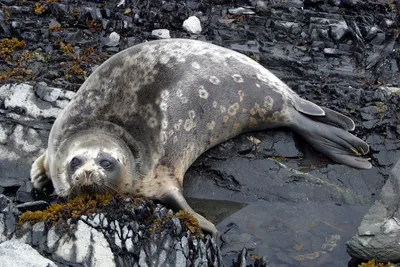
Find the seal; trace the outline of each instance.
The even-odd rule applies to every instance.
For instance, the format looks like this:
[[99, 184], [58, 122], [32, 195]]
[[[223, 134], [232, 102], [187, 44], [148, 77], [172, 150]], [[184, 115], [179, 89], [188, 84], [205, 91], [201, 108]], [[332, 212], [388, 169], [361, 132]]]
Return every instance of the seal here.
[[31, 179], [35, 188], [40, 189], [51, 180], [57, 195], [64, 197], [82, 192], [120, 192], [156, 199], [193, 214], [204, 230], [216, 234], [217, 230], [213, 224], [191, 209], [183, 196], [182, 189], [184, 174], [191, 164], [206, 150], [243, 132], [286, 127], [298, 133], [318, 151], [334, 161], [361, 169], [369, 169], [371, 165], [368, 160], [360, 157], [370, 151], [367, 144], [349, 132], [356, 127], [350, 118], [301, 98], [284, 83], [264, 67], [243, 54], [205, 42], [182, 39], [167, 39], [148, 42], [131, 47], [109, 58], [88, 77], [69, 104], [57, 118], [51, 130], [46, 151], [32, 164]]

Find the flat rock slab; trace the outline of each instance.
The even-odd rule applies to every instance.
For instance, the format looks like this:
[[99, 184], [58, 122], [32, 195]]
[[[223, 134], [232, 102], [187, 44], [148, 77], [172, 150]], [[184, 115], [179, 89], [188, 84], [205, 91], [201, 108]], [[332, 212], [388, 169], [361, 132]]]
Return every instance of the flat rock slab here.
[[358, 224], [369, 207], [361, 206], [338, 205], [328, 202], [316, 202], [306, 201], [302, 203], [284, 202], [274, 202], [258, 201], [249, 205], [217, 225], [223, 234], [222, 254], [226, 255], [225, 262], [234, 257], [233, 251], [237, 251], [244, 247], [248, 249], [249, 253], [258, 256], [266, 256], [269, 266], [325, 266], [340, 267], [347, 266], [349, 259], [345, 249], [345, 243], [354, 233], [354, 227]]
[[2, 188], [19, 187], [29, 180], [30, 165], [37, 156], [44, 152], [47, 145], [47, 139], [53, 122], [58, 114], [69, 101], [74, 94], [73, 92], [38, 85], [34, 87], [27, 84], [0, 85], [0, 182], [0, 191]]
[[2, 266], [11, 267], [41, 267], [45, 266], [50, 267], [57, 267], [57, 265], [52, 261], [40, 255], [38, 251], [33, 248], [29, 245], [22, 242], [14, 239], [15, 240], [9, 240], [4, 242], [0, 244], [0, 255]]

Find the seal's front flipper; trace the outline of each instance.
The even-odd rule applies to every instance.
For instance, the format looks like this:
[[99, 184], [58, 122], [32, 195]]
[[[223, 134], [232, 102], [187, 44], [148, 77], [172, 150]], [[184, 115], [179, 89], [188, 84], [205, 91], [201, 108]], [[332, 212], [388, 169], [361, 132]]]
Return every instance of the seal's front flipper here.
[[169, 189], [167, 193], [159, 199], [162, 201], [171, 205], [174, 209], [179, 210], [183, 210], [187, 212], [193, 216], [198, 220], [199, 224], [202, 229], [203, 230], [210, 233], [214, 236], [218, 236], [218, 231], [215, 226], [214, 224], [213, 224], [202, 216], [194, 211], [189, 205], [183, 195], [181, 189], [177, 188], [173, 189]]
[[41, 190], [49, 183], [51, 182], [51, 181], [48, 175], [47, 160], [46, 156], [47, 152], [46, 150], [41, 156], [36, 159], [32, 165], [30, 173], [31, 178], [31, 182], [33, 183], [34, 188]]
[[359, 157], [369, 152], [369, 146], [363, 141], [347, 131], [341, 128], [330, 125], [330, 123], [324, 123], [324, 119], [320, 118], [317, 121], [301, 114], [297, 112], [293, 114], [293, 124], [291, 128], [302, 136], [307, 141], [319, 152], [334, 161], [343, 164], [356, 168], [363, 169], [368, 169], [372, 167], [371, 163], [367, 159]]

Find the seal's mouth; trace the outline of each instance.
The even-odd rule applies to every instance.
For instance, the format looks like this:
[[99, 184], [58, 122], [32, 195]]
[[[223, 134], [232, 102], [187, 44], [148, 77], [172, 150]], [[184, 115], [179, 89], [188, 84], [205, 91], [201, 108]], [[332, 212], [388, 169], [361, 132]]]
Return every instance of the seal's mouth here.
[[116, 195], [117, 191], [116, 189], [109, 185], [101, 184], [96, 184], [92, 183], [94, 184], [88, 185], [74, 186], [71, 190], [69, 196], [69, 198], [73, 198], [79, 195], [88, 194], [104, 194], [108, 193], [112, 195]]

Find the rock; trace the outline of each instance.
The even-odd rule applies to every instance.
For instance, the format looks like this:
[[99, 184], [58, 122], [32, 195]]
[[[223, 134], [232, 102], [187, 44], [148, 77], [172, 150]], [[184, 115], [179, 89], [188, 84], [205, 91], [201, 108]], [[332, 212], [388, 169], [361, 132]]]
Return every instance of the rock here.
[[3, 195], [0, 195], [0, 243], [6, 240], [11, 239], [14, 235], [16, 228], [17, 217], [19, 213], [18, 211], [10, 199]]
[[169, 30], [165, 29], [156, 29], [158, 30], [153, 30], [151, 33], [152, 36], [162, 39], [166, 39], [171, 38]]
[[325, 55], [330, 56], [340, 56], [346, 54], [345, 52], [337, 49], [331, 48], [324, 48], [323, 51]]
[[374, 26], [373, 27], [369, 27], [371, 28], [369, 29], [366, 36], [365, 37], [366, 40], [369, 41], [373, 39], [377, 34], [378, 32], [382, 32], [383, 31], [379, 28]]
[[257, 1], [256, 6], [256, 11], [258, 12], [267, 11], [268, 9], [268, 7], [266, 3], [264, 2], [266, 1]]
[[378, 261], [389, 262], [399, 262], [400, 260], [400, 210], [400, 159], [392, 170], [392, 174], [387, 181], [382, 190], [380, 198], [375, 203], [364, 217], [358, 229], [357, 234], [350, 239], [346, 244], [347, 250], [350, 256], [363, 260], [375, 259]]
[[202, 29], [200, 20], [195, 16], [192, 16], [190, 17], [184, 21], [182, 26], [184, 29], [186, 31], [191, 34], [200, 34]]
[[114, 32], [112, 32], [106, 40], [106, 46], [113, 47], [118, 46], [119, 44], [120, 39], [120, 35], [118, 33]]
[[0, 244], [0, 259], [2, 263], [2, 266], [13, 267], [41, 267], [45, 266], [50, 267], [57, 267], [57, 265], [52, 261], [46, 258], [41, 255], [33, 248], [29, 245], [22, 243], [16, 239], [12, 240], [6, 241]]
[[117, 7], [120, 7], [125, 5], [125, 0], [120, 0], [117, 5]]
[[68, 16], [68, 9], [66, 5], [64, 4], [59, 3], [55, 2], [51, 2], [53, 3], [49, 3], [49, 7], [50, 11], [54, 16], [54, 17], [59, 18], [63, 18]]
[[49, 205], [49, 203], [45, 201], [41, 200], [39, 200], [37, 201], [27, 202], [16, 206], [17, 209], [22, 212], [29, 211], [45, 210]]
[[[174, 216], [174, 212], [160, 205], [156, 205], [151, 201], [146, 201], [136, 204], [130, 199], [116, 198], [107, 205], [92, 215], [83, 215], [75, 219], [61, 220], [54, 224], [47, 224], [40, 222], [34, 224], [26, 223], [18, 231], [17, 236], [26, 243], [34, 246], [42, 255], [50, 255], [56, 264], [78, 266], [134, 266], [138, 255], [141, 266], [186, 266], [193, 262], [208, 266], [223, 266], [221, 256], [215, 240], [208, 235], [204, 238], [192, 235], [183, 221]], [[11, 202], [4, 197], [0, 197], [0, 220], [0, 229], [3, 235], [0, 241], [6, 240], [14, 235], [8, 234], [9, 224], [6, 219], [10, 208], [15, 209]], [[15, 214], [11, 214], [14, 219], [13, 223], [15, 231]]]
[[253, 15], [256, 13], [252, 10], [247, 8], [241, 7], [237, 8], [234, 8], [228, 9], [228, 13], [236, 15]]
[[109, 267], [116, 266], [113, 254], [108, 243], [103, 234], [95, 229], [90, 227], [80, 219], [77, 223], [77, 228], [74, 234], [75, 239], [71, 239], [68, 235], [64, 235], [59, 241], [58, 247], [54, 253], [54, 257], [63, 261], [75, 264], [81, 264], [85, 266], [111, 266]]
[[25, 182], [18, 190], [16, 196], [16, 201], [20, 203], [32, 202], [34, 199], [32, 195], [33, 187], [32, 183], [29, 181], [25, 181]]
[[335, 23], [333, 23], [330, 27], [330, 33], [334, 41], [338, 41], [342, 40], [342, 39], [348, 31], [348, 27], [346, 21], [339, 21]]

